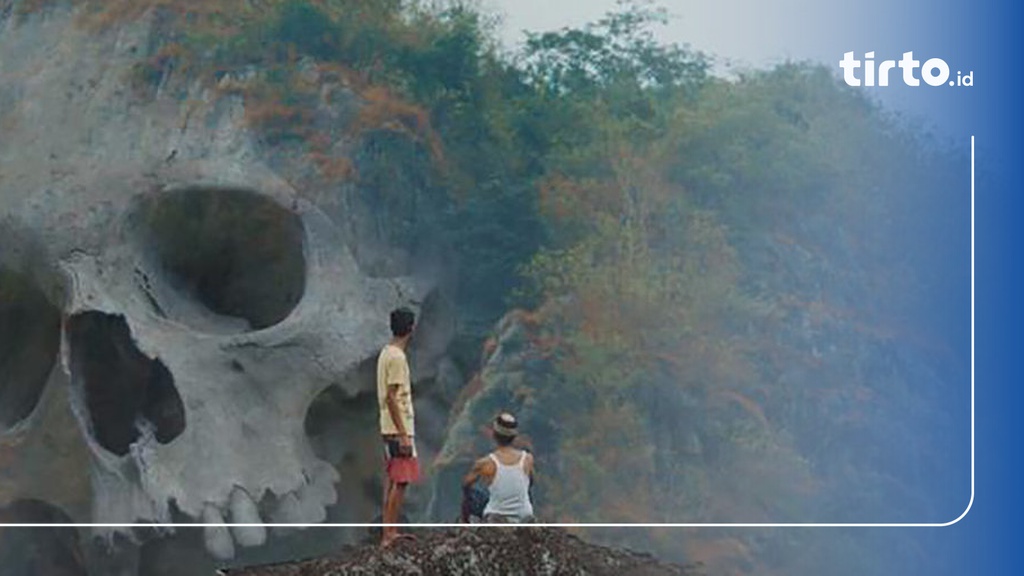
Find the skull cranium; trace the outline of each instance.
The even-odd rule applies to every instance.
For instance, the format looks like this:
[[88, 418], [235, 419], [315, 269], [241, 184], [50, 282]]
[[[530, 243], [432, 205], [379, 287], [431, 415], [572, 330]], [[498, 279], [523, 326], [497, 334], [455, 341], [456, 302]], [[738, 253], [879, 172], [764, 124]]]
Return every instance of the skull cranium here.
[[[17, 24], [0, 21], [0, 102], [14, 103], [0, 112], [0, 213], [7, 219], [0, 228], [13, 231], [3, 251], [33, 242], [43, 246], [37, 259], [10, 259], [4, 289], [17, 283], [35, 287], [18, 308], [37, 314], [24, 322], [42, 331], [7, 330], [0, 348], [28, 339], [45, 361], [30, 360], [25, 374], [0, 383], [0, 401], [13, 407], [2, 423], [0, 456], [51, 420], [38, 417], [47, 402], [62, 402], [49, 390], [63, 385], [78, 427], [79, 453], [87, 454], [89, 494], [61, 506], [76, 520], [107, 524], [164, 523], [180, 518], [207, 523], [317, 523], [337, 500], [335, 486], [345, 476], [315, 454], [303, 428], [307, 411], [318, 394], [335, 385], [348, 397], [367, 392], [365, 379], [351, 377], [387, 338], [386, 312], [398, 305], [422, 302], [433, 288], [430, 280], [416, 276], [370, 277], [353, 255], [352, 235], [308, 198], [318, 195], [298, 192], [290, 181], [315, 182], [315, 178], [283, 178], [302, 172], [301, 162], [265, 146], [244, 126], [241, 100], [229, 98], [215, 101], [201, 84], [190, 86], [187, 99], [165, 94], [141, 103], [125, 89], [123, 74], [135, 61], [132, 53], [147, 42], [150, 29], [145, 21], [104, 34], [76, 29], [71, 12], [61, 10]], [[205, 546], [215, 557], [230, 558], [239, 546], [258, 546], [267, 540], [265, 529], [258, 527], [206, 527]], [[124, 526], [93, 529], [104, 537], [135, 534]], [[14, 498], [5, 499], [0, 475], [0, 507]], [[197, 100], [204, 111], [192, 116]]]

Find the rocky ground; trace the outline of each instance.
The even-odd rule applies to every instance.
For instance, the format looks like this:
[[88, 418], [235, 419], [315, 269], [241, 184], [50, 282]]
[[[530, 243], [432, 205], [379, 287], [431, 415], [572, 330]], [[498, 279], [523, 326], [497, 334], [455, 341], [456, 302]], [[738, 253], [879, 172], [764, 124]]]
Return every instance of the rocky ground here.
[[695, 568], [660, 563], [651, 556], [589, 544], [562, 530], [548, 528], [478, 527], [456, 530], [421, 532], [412, 540], [402, 540], [385, 551], [372, 544], [343, 548], [335, 556], [307, 561], [223, 571], [228, 576], [281, 576], [406, 575], [533, 575], [698, 576]]

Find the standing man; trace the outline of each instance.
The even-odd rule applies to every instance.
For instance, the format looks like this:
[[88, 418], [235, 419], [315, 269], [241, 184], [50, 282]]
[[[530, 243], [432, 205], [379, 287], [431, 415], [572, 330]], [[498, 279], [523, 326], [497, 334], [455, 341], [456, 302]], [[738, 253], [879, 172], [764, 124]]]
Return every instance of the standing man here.
[[410, 373], [406, 352], [415, 324], [415, 314], [407, 308], [399, 308], [390, 313], [391, 340], [382, 350], [378, 358], [377, 373], [377, 387], [380, 416], [380, 425], [385, 451], [385, 484], [382, 519], [383, 523], [381, 546], [386, 547], [399, 538], [412, 536], [399, 533], [397, 526], [387, 526], [398, 523], [407, 485], [419, 479], [419, 468], [414, 441], [414, 417]]

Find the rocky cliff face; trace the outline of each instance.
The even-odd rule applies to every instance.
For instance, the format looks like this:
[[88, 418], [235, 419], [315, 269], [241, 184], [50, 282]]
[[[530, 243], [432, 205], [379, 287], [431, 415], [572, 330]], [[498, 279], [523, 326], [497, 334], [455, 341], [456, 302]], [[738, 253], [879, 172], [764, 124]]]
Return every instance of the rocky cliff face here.
[[[433, 182], [430, 156], [422, 141], [387, 114], [360, 116], [367, 103], [343, 76], [308, 62], [295, 63], [310, 99], [304, 103], [304, 138], [288, 138], [267, 128], [253, 92], [266, 87], [265, 71], [255, 68], [214, 78], [159, 64], [158, 51], [170, 42], [167, 7], [128, 13], [101, 23], [90, 19], [99, 3], [0, 2], [0, 407], [0, 509], [11, 522], [29, 522], [56, 516], [75, 522], [278, 521], [293, 523], [370, 520], [379, 493], [375, 427], [371, 363], [387, 336], [387, 311], [401, 304], [419, 308], [426, 334], [412, 353], [418, 376], [434, 381], [452, 335], [453, 317], [443, 285], [446, 272], [427, 222], [441, 191]], [[50, 544], [78, 542], [81, 569], [97, 574], [151, 573], [162, 548], [196, 550], [197, 563], [255, 554], [272, 560], [296, 543], [264, 529], [209, 528], [199, 537], [124, 528], [84, 530], [75, 538], [42, 539]], [[352, 530], [320, 534], [328, 546], [356, 537]], [[428, 458], [439, 441], [426, 425], [420, 451]], [[419, 400], [429, 415], [432, 402], [427, 385]], [[16, 554], [7, 538], [0, 542], [0, 556]], [[190, 574], [189, 560], [176, 568]]]

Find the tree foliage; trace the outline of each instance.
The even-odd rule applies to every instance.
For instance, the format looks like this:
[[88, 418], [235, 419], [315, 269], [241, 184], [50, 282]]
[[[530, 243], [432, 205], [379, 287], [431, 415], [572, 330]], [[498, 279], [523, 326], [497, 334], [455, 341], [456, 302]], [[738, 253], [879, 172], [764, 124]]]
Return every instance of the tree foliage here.
[[667, 23], [666, 11], [654, 7], [650, 1], [620, 2], [620, 10], [580, 29], [566, 28], [556, 32], [528, 33], [522, 64], [533, 84], [548, 92], [589, 96], [622, 96], [617, 90], [628, 90], [635, 93], [646, 90], [666, 92], [672, 89], [690, 89], [698, 87], [707, 79], [708, 63], [703, 57], [677, 45], [664, 45], [653, 38], [652, 25]]

